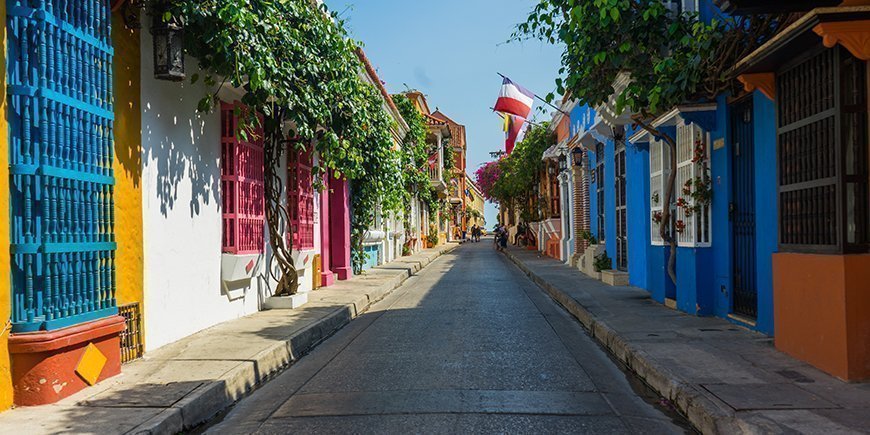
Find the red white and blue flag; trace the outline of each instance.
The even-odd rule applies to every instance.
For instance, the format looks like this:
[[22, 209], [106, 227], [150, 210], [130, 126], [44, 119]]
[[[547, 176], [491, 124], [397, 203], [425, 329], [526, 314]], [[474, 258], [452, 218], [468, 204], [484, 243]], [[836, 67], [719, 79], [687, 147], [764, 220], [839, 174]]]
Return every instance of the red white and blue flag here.
[[504, 128], [506, 137], [505, 144], [505, 150], [507, 154], [510, 154], [513, 150], [516, 144], [524, 139], [526, 123], [524, 118], [509, 114], [503, 114], [505, 123]]
[[528, 118], [531, 112], [535, 96], [532, 92], [513, 82], [508, 78], [504, 76], [503, 84], [497, 101], [495, 105], [494, 110], [502, 113], [515, 115], [524, 119]]

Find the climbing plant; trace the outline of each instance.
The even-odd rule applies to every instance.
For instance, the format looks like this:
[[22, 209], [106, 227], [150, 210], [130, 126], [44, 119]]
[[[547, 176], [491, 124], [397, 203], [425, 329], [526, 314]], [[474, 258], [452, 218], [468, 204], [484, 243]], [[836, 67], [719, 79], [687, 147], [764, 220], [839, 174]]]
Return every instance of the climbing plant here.
[[[155, 19], [178, 19], [185, 24], [184, 41], [186, 52], [196, 58], [204, 76], [192, 74], [191, 84], [203, 80], [207, 90], [198, 105], [199, 111], [206, 112], [216, 107], [219, 88], [227, 86], [243, 90], [242, 103], [252, 109], [245, 121], [247, 125], [258, 123], [255, 113], [262, 113], [264, 133], [266, 215], [269, 231], [269, 241], [279, 269], [277, 294], [294, 294], [298, 285], [298, 278], [290, 253], [289, 239], [283, 235], [287, 228], [287, 210], [282, 201], [280, 157], [288, 147], [315, 149], [321, 158], [314, 169], [315, 181], [328, 169], [337, 177], [352, 180], [354, 186], [352, 231], [355, 251], [360, 251], [363, 223], [368, 223], [380, 204], [388, 210], [397, 207], [401, 162], [392, 151], [391, 133], [392, 121], [383, 109], [383, 102], [376, 88], [361, 79], [362, 65], [355, 52], [359, 45], [346, 34], [343, 22], [324, 7], [307, 0], [171, 0], [168, 10], [159, 12]], [[287, 137], [302, 138], [291, 143]], [[246, 135], [244, 127], [238, 134]]]
[[510, 209], [518, 207], [522, 219], [528, 222], [537, 220], [541, 214], [536, 203], [542, 203], [547, 201], [536, 201], [532, 187], [538, 184], [543, 169], [542, 156], [544, 151], [555, 143], [555, 134], [549, 130], [549, 123], [545, 122], [530, 128], [523, 141], [516, 145], [511, 154], [504, 156], [500, 159], [482, 166], [477, 173], [477, 181], [487, 199], [498, 202]]
[[427, 168], [428, 160], [426, 137], [428, 129], [422, 114], [416, 109], [410, 99], [400, 93], [392, 97], [402, 117], [409, 126], [409, 131], [404, 138], [402, 148], [402, 180], [404, 187], [405, 221], [410, 222], [411, 202], [415, 196], [431, 209], [437, 208], [438, 199], [429, 179]]
[[[707, 22], [701, 21], [696, 13], [677, 13], [663, 0], [540, 0], [524, 22], [519, 24], [512, 38], [516, 40], [534, 38], [564, 46], [560, 76], [556, 81], [557, 92], [563, 95], [568, 92], [585, 104], [595, 107], [608, 101], [615, 91], [613, 85], [619, 74], [629, 74], [630, 83], [615, 95], [617, 114], [626, 109], [634, 113], [633, 120], [642, 128], [664, 141], [671, 150], [671, 167], [676, 167], [675, 139], [650, 125], [655, 116], [680, 104], [713, 99], [721, 93], [734, 90], [736, 85], [732, 66], [789, 23], [790, 17], [757, 15], [745, 17], [730, 17], [721, 15]], [[671, 246], [668, 270], [669, 277], [675, 282], [676, 238], [670, 233], [671, 209], [664, 206], [659, 228], [662, 238]], [[670, 204], [674, 194], [676, 171], [672, 171], [664, 191], [663, 204]]]

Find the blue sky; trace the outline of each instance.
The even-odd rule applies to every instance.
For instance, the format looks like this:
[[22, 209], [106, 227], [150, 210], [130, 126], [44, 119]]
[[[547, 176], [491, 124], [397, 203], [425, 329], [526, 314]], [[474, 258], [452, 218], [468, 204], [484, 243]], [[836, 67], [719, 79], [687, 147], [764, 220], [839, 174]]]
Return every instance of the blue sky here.
[[[489, 152], [503, 148], [504, 137], [500, 119], [489, 109], [495, 102], [501, 83], [500, 72], [543, 97], [555, 88], [554, 82], [560, 63], [561, 48], [534, 41], [506, 43], [516, 24], [523, 21], [536, 2], [527, 0], [324, 0], [331, 10], [339, 12], [352, 36], [363, 43], [367, 55], [391, 93], [405, 91], [406, 86], [424, 91], [433, 111], [437, 107], [453, 119], [467, 126], [468, 151], [467, 164], [470, 175], [484, 162], [490, 160]], [[486, 216], [488, 228], [495, 224], [495, 207], [488, 203]], [[538, 119], [549, 118], [539, 114]]]

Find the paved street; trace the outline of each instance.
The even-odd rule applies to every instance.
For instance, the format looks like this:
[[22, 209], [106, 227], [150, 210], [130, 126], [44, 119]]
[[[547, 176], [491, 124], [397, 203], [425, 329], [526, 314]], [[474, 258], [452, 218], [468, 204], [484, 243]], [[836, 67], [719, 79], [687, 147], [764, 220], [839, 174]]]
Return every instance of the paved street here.
[[466, 244], [440, 259], [318, 347], [307, 356], [240, 403], [207, 430], [214, 433], [333, 433], [551, 433], [555, 432], [634, 433], [677, 433], [685, 431], [632, 390], [629, 380], [578, 324], [493, 248], [490, 240], [475, 244]]

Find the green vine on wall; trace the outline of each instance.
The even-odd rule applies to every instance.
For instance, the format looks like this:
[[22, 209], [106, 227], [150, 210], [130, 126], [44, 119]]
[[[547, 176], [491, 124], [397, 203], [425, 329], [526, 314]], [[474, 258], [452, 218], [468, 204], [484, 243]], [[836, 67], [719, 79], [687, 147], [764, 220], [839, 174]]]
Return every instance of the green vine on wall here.
[[[353, 187], [353, 211], [352, 232], [355, 264], [359, 263], [365, 227], [372, 221], [379, 206], [387, 211], [401, 208], [401, 160], [392, 150], [392, 120], [383, 108], [383, 101], [378, 91], [359, 76], [363, 68], [355, 52], [359, 44], [348, 37], [342, 21], [323, 6], [319, 7], [309, 0], [172, 0], [172, 8], [161, 19], [178, 18], [185, 23], [184, 43], [187, 53], [197, 59], [201, 70], [205, 71], [203, 97], [198, 106], [201, 112], [211, 111], [218, 103], [217, 95], [221, 87], [230, 86], [244, 91], [241, 102], [252, 109], [244, 124], [251, 125], [259, 122], [254, 114], [258, 112], [264, 116], [266, 197], [266, 213], [271, 247], [280, 270], [276, 294], [291, 294], [297, 291], [298, 275], [290, 255], [292, 249], [283, 233], [289, 230], [287, 208], [281, 203], [280, 173], [280, 156], [290, 147], [315, 149], [321, 158], [314, 172], [316, 183], [328, 169], [337, 177], [351, 180]], [[290, 145], [287, 136], [306, 138]], [[196, 73], [190, 77], [194, 85], [200, 77]], [[285, 130], [288, 124], [291, 128], [289, 136]]]

